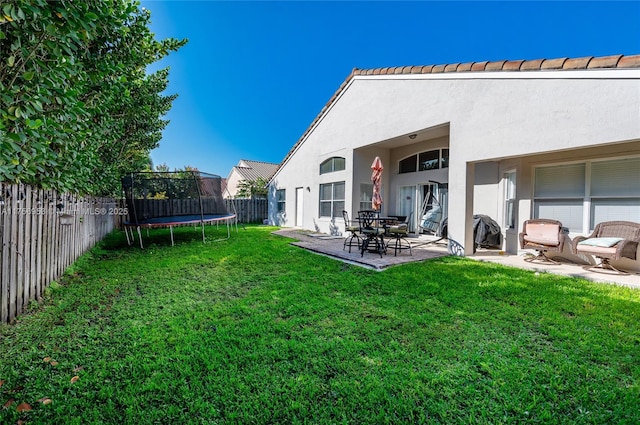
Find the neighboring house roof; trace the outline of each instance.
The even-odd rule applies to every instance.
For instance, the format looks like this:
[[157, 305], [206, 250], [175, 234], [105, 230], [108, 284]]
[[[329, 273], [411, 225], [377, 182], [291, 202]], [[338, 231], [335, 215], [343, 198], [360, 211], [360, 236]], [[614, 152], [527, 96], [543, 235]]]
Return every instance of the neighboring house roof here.
[[523, 60], [514, 60], [488, 61], [421, 66], [407, 66], [365, 69], [354, 68], [351, 73], [345, 80], [287, 154], [270, 178], [285, 164], [326, 112], [343, 92], [352, 79], [356, 76], [368, 76], [400, 74], [424, 74], [447, 73], [481, 72], [547, 71], [596, 69], [611, 68], [640, 68], [640, 54], [638, 55], [615, 55], [598, 57], [566, 58]]
[[232, 172], [235, 170], [241, 175], [244, 180], [252, 181], [261, 178], [269, 180], [278, 168], [280, 164], [248, 160], [240, 160], [239, 164], [233, 167]]

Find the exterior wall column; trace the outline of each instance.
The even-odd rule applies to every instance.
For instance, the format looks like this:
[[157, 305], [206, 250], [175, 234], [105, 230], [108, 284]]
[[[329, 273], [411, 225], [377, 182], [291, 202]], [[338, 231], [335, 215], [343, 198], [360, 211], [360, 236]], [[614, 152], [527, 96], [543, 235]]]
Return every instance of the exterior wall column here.
[[475, 163], [458, 163], [450, 165], [449, 186], [448, 227], [448, 250], [450, 254], [461, 256], [473, 255], [474, 246], [473, 223], [473, 201], [475, 174]]

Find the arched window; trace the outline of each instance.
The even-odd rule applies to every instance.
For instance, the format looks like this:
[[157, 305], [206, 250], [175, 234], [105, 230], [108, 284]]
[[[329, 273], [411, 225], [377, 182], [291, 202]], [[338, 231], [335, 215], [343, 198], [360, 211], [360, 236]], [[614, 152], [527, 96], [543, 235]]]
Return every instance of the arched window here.
[[333, 157], [326, 160], [320, 164], [320, 174], [324, 174], [333, 172], [338, 171], [345, 170], [345, 158], [341, 157]]
[[407, 173], [416, 172], [417, 168], [417, 155], [413, 155], [400, 161], [399, 168], [399, 172], [400, 174]]

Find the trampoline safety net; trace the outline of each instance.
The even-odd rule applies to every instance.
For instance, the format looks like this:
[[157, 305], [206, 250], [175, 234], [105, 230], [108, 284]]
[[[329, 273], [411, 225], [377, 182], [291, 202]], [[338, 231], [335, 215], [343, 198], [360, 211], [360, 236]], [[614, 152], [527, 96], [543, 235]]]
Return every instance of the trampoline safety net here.
[[229, 214], [222, 196], [222, 180], [220, 176], [197, 171], [176, 171], [174, 172], [141, 172], [131, 173], [122, 178], [121, 182], [129, 215], [128, 225], [137, 225], [151, 222], [155, 219], [170, 218], [175, 218], [179, 221], [180, 217], [197, 216], [203, 220], [208, 216], [225, 216]]

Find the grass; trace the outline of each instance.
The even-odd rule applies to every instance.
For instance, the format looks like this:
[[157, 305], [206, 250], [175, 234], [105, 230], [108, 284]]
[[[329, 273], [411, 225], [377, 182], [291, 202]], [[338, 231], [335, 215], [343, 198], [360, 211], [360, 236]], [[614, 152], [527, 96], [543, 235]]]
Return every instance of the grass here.
[[446, 258], [394, 267], [378, 273], [313, 254], [289, 245], [289, 240], [271, 234], [273, 227], [251, 226], [226, 241], [203, 244], [192, 228], [176, 229], [176, 247], [168, 245], [168, 233], [156, 232], [145, 250], [127, 247], [122, 233], [114, 233], [71, 268], [61, 282], [52, 286], [45, 299], [15, 324], [0, 329], [0, 423], [84, 424], [97, 423], [140, 424], [293, 423], [334, 424], [465, 423], [552, 423], [567, 424], [640, 423], [640, 291], [492, 265], [461, 258]]

